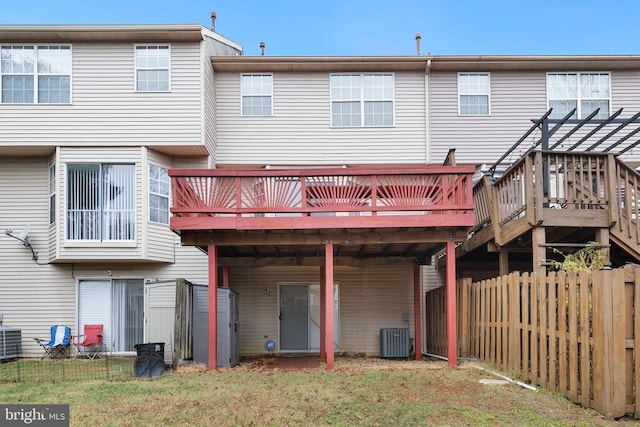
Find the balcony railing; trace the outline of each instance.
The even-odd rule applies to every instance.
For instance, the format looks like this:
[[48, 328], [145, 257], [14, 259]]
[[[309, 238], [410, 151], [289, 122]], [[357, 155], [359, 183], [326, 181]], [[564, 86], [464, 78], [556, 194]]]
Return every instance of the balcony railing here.
[[466, 166], [430, 166], [417, 168], [351, 169], [265, 169], [239, 170], [217, 169], [170, 169], [173, 200], [171, 226], [174, 230], [235, 229], [255, 230], [270, 229], [356, 228], [399, 227], [472, 226], [474, 221], [471, 179], [475, 168]]

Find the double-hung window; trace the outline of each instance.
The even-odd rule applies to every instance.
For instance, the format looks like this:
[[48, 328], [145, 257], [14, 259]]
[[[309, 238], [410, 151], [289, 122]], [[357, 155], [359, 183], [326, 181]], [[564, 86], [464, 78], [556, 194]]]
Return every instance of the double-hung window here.
[[550, 118], [564, 118], [572, 109], [576, 108], [576, 116], [572, 117], [581, 119], [586, 117], [599, 107], [599, 111], [595, 119], [607, 119], [610, 114], [611, 83], [609, 73], [547, 73], [547, 89], [548, 107], [553, 109]]
[[487, 73], [458, 73], [458, 81], [459, 115], [464, 116], [485, 116], [490, 114], [490, 75]]
[[135, 69], [136, 91], [141, 92], [170, 92], [170, 60], [171, 54], [169, 45], [135, 45]]
[[167, 225], [169, 222], [169, 199], [170, 183], [167, 169], [163, 167], [151, 164], [149, 166], [149, 221]]
[[66, 226], [66, 239], [76, 241], [131, 241], [135, 239], [135, 206], [136, 202], [135, 179], [135, 164], [67, 164]]
[[241, 77], [241, 114], [244, 116], [271, 116], [273, 109], [273, 74], [243, 74]]
[[55, 219], [56, 205], [55, 207], [56, 199], [56, 184], [55, 180], [56, 176], [55, 171], [55, 162], [49, 166], [49, 224], [55, 223]]
[[390, 127], [394, 125], [394, 74], [332, 74], [330, 78], [331, 108], [331, 126], [336, 127]]
[[71, 46], [65, 45], [2, 45], [0, 49], [0, 102], [8, 104], [69, 104], [71, 100]]

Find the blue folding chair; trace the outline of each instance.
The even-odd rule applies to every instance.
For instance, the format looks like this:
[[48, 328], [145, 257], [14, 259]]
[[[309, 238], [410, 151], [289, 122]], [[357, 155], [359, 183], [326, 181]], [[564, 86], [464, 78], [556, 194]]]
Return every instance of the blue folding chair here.
[[44, 350], [41, 360], [46, 357], [55, 358], [65, 358], [69, 357], [69, 352], [71, 336], [71, 329], [66, 326], [57, 325], [50, 328], [51, 336], [50, 341], [45, 343], [43, 339], [33, 338]]

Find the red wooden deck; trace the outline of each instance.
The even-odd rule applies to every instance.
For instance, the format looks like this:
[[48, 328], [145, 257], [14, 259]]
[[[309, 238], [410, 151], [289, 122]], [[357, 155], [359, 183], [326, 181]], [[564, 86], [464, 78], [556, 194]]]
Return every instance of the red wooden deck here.
[[472, 226], [474, 221], [471, 179], [474, 168], [465, 166], [428, 166], [419, 168], [347, 169], [300, 169], [278, 170], [173, 169], [169, 171], [172, 181], [173, 201], [171, 227], [176, 230], [201, 230], [205, 229], [230, 230], [305, 229]]
[[[375, 256], [383, 258], [392, 253], [387, 234], [392, 233], [397, 241], [410, 244], [398, 253], [404, 258], [413, 259], [428, 252], [419, 245], [424, 241], [445, 245], [447, 249], [447, 300], [449, 349], [453, 350], [449, 360], [450, 367], [456, 366], [455, 283], [455, 259], [454, 240], [466, 235], [466, 230], [474, 224], [472, 181], [473, 167], [459, 166], [428, 166], [415, 168], [321, 169], [265, 169], [239, 170], [217, 169], [171, 169], [173, 205], [170, 228], [181, 232], [182, 243], [205, 246], [208, 254], [209, 288], [217, 288], [218, 282], [219, 248], [226, 246], [245, 246], [249, 244], [284, 246], [305, 243], [325, 247], [321, 273], [321, 285], [324, 297], [321, 303], [320, 333], [321, 337], [320, 357], [326, 361], [327, 371], [334, 368], [333, 334], [333, 275], [335, 246], [373, 244], [379, 248]], [[217, 327], [217, 292], [209, 292], [209, 369], [216, 369]], [[420, 305], [418, 265], [414, 264], [414, 310], [419, 313]], [[335, 243], [325, 236], [337, 230], [346, 232]], [[260, 242], [245, 238], [255, 239], [256, 232], [264, 232]], [[416, 348], [420, 348], [419, 334], [416, 336]], [[251, 251], [253, 257], [260, 257], [259, 251]], [[419, 332], [419, 315], [415, 327]], [[234, 248], [235, 257], [242, 253]]]

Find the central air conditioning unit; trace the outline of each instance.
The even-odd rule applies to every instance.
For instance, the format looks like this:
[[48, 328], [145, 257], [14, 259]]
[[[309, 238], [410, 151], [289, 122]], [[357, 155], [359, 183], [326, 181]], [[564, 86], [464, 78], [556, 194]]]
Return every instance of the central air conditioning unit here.
[[3, 362], [19, 358], [21, 354], [22, 347], [21, 334], [21, 330], [17, 328], [7, 327], [0, 326], [0, 362]]
[[380, 330], [380, 352], [381, 358], [393, 358], [397, 359], [409, 357], [410, 347], [409, 328], [385, 328]]

